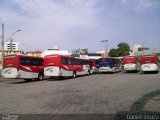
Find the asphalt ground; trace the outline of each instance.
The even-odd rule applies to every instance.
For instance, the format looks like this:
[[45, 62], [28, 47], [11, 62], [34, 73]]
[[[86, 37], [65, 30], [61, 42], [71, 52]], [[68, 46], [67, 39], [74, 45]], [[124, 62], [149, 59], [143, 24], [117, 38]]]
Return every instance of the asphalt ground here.
[[114, 115], [126, 113], [134, 113], [132, 112], [141, 113], [160, 113], [160, 73], [149, 73], [145, 74], [139, 73], [116, 73], [114, 74], [95, 74], [87, 76], [80, 76], [74, 79], [69, 78], [61, 80], [57, 78], [52, 78], [39, 81], [26, 82], [26, 81], [18, 79], [6, 79], [0, 78], [0, 113], [3, 114], [9, 113], [12, 114], [36, 114], [65, 115]]

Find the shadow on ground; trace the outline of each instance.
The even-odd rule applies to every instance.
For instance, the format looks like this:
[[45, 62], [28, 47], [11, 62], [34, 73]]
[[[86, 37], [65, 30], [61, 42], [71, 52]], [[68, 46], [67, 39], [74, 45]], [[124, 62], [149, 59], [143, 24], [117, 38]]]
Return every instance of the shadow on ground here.
[[[126, 111], [118, 112], [115, 117], [115, 120], [131, 120], [131, 118], [131, 117], [135, 117], [133, 118], [132, 119], [141, 120], [160, 120], [160, 104], [159, 106], [155, 106], [159, 108], [159, 110], [158, 111], [154, 111], [146, 110], [144, 109], [146, 104], [155, 97], [160, 97], [160, 89], [158, 90], [156, 90], [146, 94], [140, 98], [136, 101], [134, 102], [129, 111]], [[158, 101], [154, 101], [157, 102], [159, 102], [160, 100], [159, 98]]]
[[69, 77], [51, 77], [45, 80], [50, 81], [58, 81], [71, 80], [75, 79], [76, 80], [78, 78], [87, 76], [89, 75], [77, 75], [76, 78], [71, 77], [73, 76]]
[[[30, 83], [44, 81], [42, 80], [36, 80], [26, 81], [22, 79], [22, 80], [15, 81], [17, 80], [7, 83], [10, 84], [25, 84]], [[45, 80], [45, 79], [44, 78], [44, 80]]]
[[149, 71], [145, 72], [139, 72], [142, 74], [158, 74], [160, 72], [156, 71]]

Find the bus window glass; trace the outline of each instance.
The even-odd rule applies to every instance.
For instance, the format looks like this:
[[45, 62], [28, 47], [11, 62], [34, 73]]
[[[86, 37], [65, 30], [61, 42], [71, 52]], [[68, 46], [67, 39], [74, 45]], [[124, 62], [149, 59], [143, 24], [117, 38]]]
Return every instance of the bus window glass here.
[[69, 62], [68, 58], [62, 57], [62, 59], [61, 63], [64, 64], [69, 64]]

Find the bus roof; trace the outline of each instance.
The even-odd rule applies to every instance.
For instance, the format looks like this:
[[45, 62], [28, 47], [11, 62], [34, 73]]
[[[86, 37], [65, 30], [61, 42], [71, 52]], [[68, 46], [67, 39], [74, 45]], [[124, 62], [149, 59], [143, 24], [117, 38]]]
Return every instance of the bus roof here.
[[33, 56], [21, 55], [6, 55], [8, 56], [4, 56], [4, 58], [16, 56], [19, 57], [23, 56], [22, 57], [35, 58], [41, 58], [43, 57]]
[[119, 59], [121, 58], [118, 57], [102, 57], [98, 59], [108, 58]]
[[55, 54], [51, 54], [49, 55], [44, 56], [46, 57], [57, 56], [64, 57], [75, 58], [74, 56], [66, 55]]

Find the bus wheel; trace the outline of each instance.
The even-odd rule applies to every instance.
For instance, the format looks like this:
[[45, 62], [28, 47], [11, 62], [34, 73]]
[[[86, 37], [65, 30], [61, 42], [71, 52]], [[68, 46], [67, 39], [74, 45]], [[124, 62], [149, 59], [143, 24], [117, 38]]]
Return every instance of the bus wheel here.
[[73, 76], [71, 77], [76, 78], [76, 72], [73, 72]]
[[93, 74], [93, 70], [90, 70], [90, 74]]
[[31, 82], [33, 80], [31, 79], [23, 79], [27, 82]]
[[37, 80], [43, 80], [43, 74], [39, 74]]
[[62, 80], [64, 80], [66, 78], [62, 76], [58, 77]]
[[88, 75], [92, 74], [91, 73], [90, 69], [89, 71], [88, 69]]

